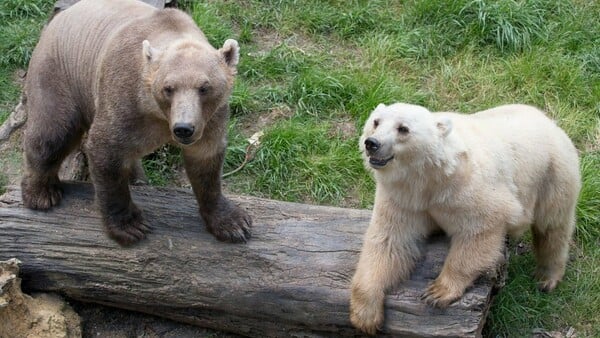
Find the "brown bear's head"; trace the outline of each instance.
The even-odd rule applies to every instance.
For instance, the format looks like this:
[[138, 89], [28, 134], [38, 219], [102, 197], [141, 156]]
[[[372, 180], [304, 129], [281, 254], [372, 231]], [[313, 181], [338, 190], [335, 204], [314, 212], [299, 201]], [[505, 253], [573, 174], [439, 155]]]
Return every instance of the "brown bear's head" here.
[[143, 43], [143, 53], [147, 69], [151, 69], [150, 84], [151, 91], [153, 96], [169, 124], [172, 137], [178, 143], [184, 145], [192, 144], [201, 138], [205, 127], [218, 109], [225, 105], [231, 92], [239, 58], [239, 47], [237, 41], [231, 39], [226, 40], [222, 48], [217, 50], [207, 43], [185, 38], [169, 43], [164, 49], [152, 47], [147, 39]]

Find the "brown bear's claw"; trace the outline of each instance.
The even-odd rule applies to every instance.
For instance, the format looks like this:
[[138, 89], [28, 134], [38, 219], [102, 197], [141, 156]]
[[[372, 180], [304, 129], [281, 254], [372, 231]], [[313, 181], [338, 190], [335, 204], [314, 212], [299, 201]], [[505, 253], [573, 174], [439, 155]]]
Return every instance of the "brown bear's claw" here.
[[226, 200], [222, 200], [219, 208], [212, 213], [203, 215], [208, 231], [216, 237], [220, 241], [234, 243], [245, 243], [252, 237], [252, 219], [246, 212], [246, 211]]
[[140, 211], [136, 207], [134, 209], [124, 215], [114, 216], [109, 219], [105, 220], [105, 226], [109, 237], [116, 241], [118, 243], [123, 246], [128, 246], [136, 243], [145, 238], [147, 234], [153, 230], [149, 225], [145, 223]]

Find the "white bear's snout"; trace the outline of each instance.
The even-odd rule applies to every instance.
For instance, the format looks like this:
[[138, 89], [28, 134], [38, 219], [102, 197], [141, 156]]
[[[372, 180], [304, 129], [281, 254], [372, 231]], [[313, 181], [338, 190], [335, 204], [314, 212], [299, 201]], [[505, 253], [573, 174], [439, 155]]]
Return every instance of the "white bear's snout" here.
[[365, 148], [370, 155], [375, 153], [381, 148], [381, 144], [377, 139], [372, 137], [368, 137], [364, 142], [365, 146]]

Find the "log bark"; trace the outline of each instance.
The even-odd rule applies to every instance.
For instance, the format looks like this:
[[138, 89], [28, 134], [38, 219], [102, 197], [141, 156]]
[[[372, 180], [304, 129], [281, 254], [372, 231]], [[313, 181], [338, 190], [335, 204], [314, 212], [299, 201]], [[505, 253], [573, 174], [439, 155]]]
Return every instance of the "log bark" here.
[[[21, 260], [24, 285], [31, 290], [58, 292], [75, 299], [158, 315], [178, 321], [253, 337], [306, 336], [348, 336], [361, 335], [349, 323], [349, 286], [361, 247], [362, 237], [370, 218], [370, 211], [306, 205], [239, 196], [229, 196], [248, 211], [254, 218], [254, 236], [247, 244], [237, 245], [218, 242], [205, 230], [191, 191], [148, 187], [132, 187], [133, 197], [154, 229], [148, 238], [132, 248], [122, 248], [106, 237], [93, 202], [93, 187], [86, 183], [64, 183], [64, 201], [50, 212], [32, 211], [22, 207], [19, 187], [10, 187], [0, 200], [0, 260], [15, 257]], [[436, 236], [427, 243], [424, 257], [410, 279], [397, 287], [386, 299], [386, 319], [381, 336], [420, 336], [425, 337], [480, 336], [488, 308], [495, 278], [480, 278], [461, 300], [444, 310], [429, 307], [419, 299], [427, 284], [439, 273], [447, 251], [447, 239]]]

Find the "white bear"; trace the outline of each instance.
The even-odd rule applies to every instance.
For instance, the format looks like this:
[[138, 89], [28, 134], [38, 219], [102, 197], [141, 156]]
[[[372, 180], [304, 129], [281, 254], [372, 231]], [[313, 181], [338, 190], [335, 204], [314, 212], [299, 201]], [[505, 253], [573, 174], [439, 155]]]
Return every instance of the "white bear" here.
[[494, 268], [502, 258], [506, 235], [519, 236], [531, 226], [537, 266], [536, 274], [542, 290], [551, 291], [563, 277], [568, 256], [569, 245], [575, 226], [575, 209], [581, 185], [577, 150], [565, 132], [539, 110], [527, 105], [505, 105], [470, 115], [454, 113], [433, 113], [421, 106], [402, 103], [387, 105], [379, 104], [366, 122], [359, 144], [366, 166], [372, 173], [376, 182], [376, 192], [372, 218], [366, 232], [360, 258], [352, 281], [351, 304], [351, 321], [356, 327], [372, 335], [383, 322], [385, 293], [397, 283], [408, 278], [419, 255], [419, 243], [432, 232], [441, 229], [451, 238], [450, 249], [441, 272], [422, 297], [431, 305], [443, 307], [460, 298], [466, 289], [482, 272]]

